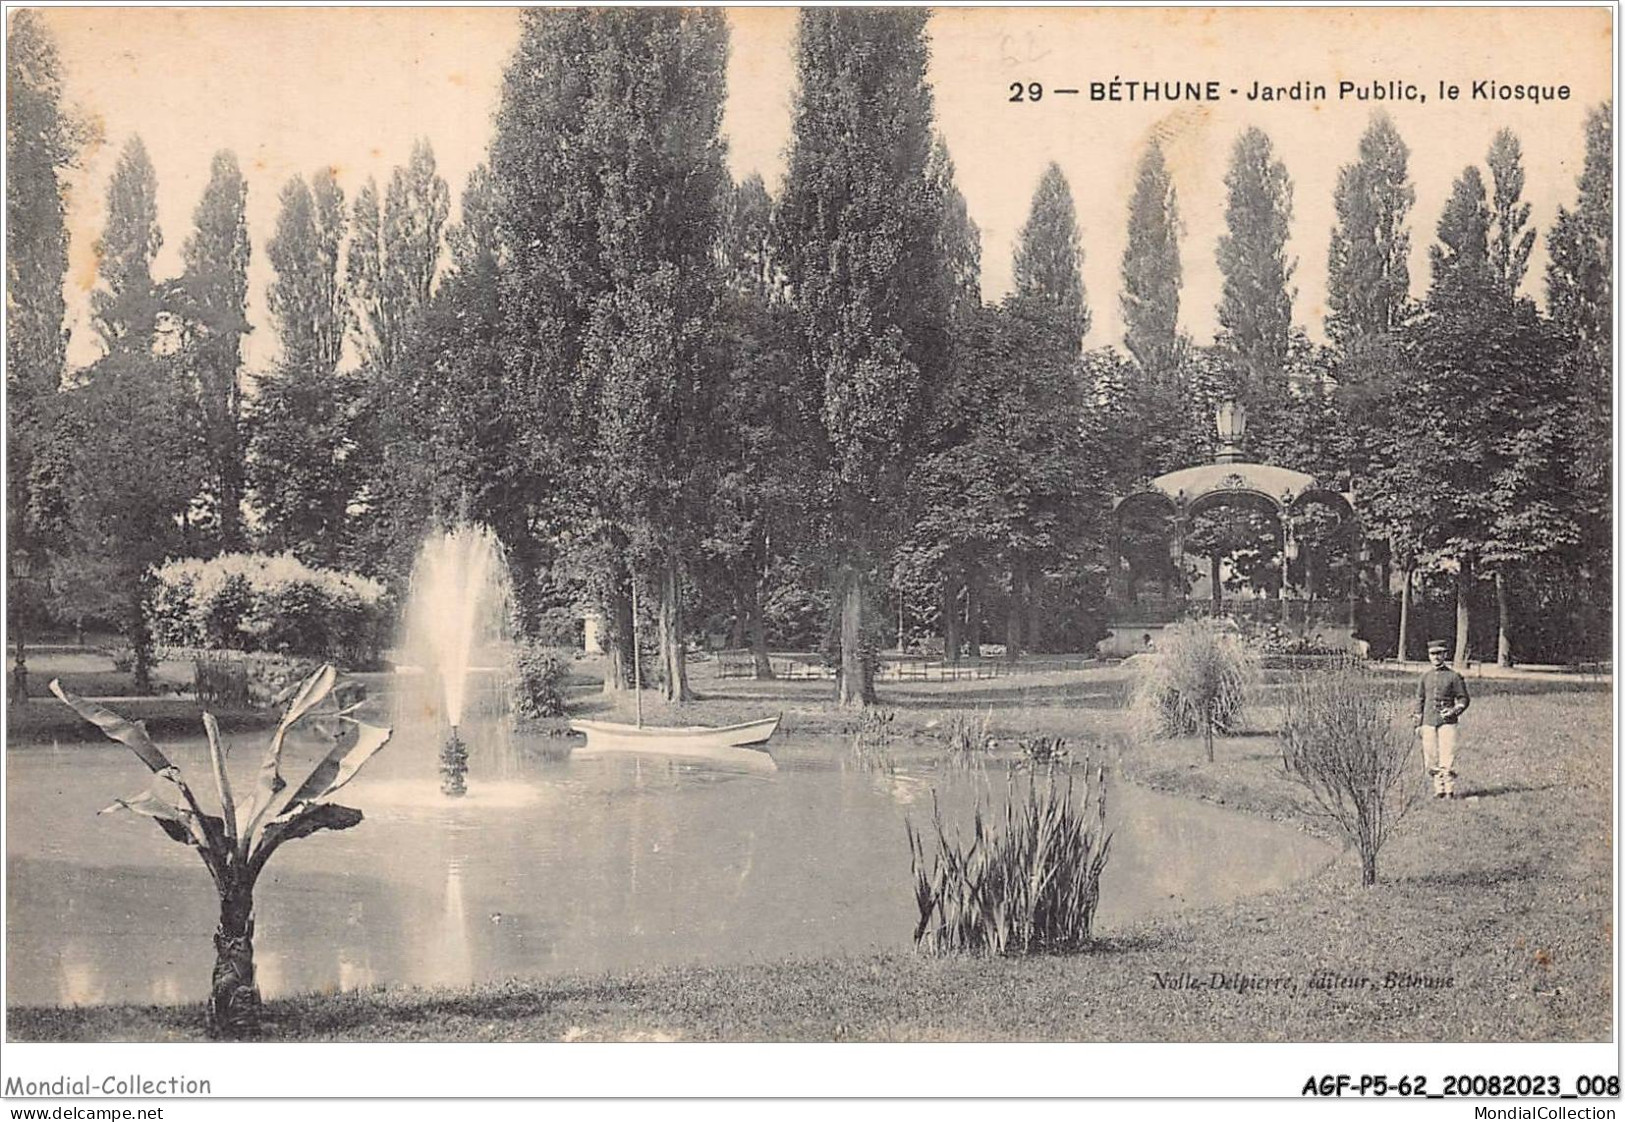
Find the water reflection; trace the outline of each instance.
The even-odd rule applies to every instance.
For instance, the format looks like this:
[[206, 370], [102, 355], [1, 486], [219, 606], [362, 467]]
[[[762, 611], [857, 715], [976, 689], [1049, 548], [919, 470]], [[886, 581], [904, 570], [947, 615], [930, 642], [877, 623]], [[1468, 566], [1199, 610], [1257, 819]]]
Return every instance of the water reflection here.
[[[915, 918], [903, 823], [928, 824], [935, 791], [950, 818], [981, 790], [1003, 797], [1005, 777], [903, 768], [892, 774], [842, 768], [840, 743], [789, 740], [775, 774], [721, 772], [700, 764], [636, 757], [564, 758], [556, 743], [516, 746], [520, 766], [505, 777], [471, 773], [469, 797], [450, 803], [438, 794], [431, 751], [387, 751], [345, 791], [368, 818], [356, 829], [298, 841], [281, 849], [261, 880], [256, 943], [260, 983], [267, 996], [383, 985], [460, 985], [509, 977], [627, 969], [665, 963], [746, 962], [809, 955], [907, 949]], [[19, 1003], [195, 1000], [206, 993], [216, 912], [213, 890], [196, 855], [139, 819], [94, 816], [109, 794], [139, 783], [139, 766], [118, 746], [77, 748], [70, 759], [44, 749], [8, 752], [8, 992]], [[1125, 787], [1112, 791], [1113, 849], [1097, 921], [1106, 930], [1147, 916], [1275, 887], [1320, 867], [1330, 850], [1293, 829]], [[175, 747], [184, 768], [203, 758], [202, 742]]]

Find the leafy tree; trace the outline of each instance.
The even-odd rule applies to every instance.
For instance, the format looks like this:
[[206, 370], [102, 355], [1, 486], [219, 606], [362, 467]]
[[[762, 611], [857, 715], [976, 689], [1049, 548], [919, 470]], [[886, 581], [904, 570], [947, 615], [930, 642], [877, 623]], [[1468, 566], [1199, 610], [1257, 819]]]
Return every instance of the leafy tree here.
[[22, 699], [26, 692], [25, 633], [42, 611], [40, 571], [61, 519], [51, 513], [63, 497], [52, 467], [65, 450], [51, 441], [53, 406], [64, 375], [67, 338], [63, 286], [67, 268], [68, 241], [62, 173], [74, 166], [84, 130], [63, 105], [61, 66], [56, 45], [38, 12], [25, 9], [10, 14], [6, 62], [6, 440], [7, 622], [16, 650], [12, 698]]
[[778, 242], [813, 368], [822, 380], [821, 414], [830, 449], [831, 540], [841, 608], [841, 667], [839, 699], [847, 705], [870, 701], [873, 687], [861, 653], [864, 593], [888, 547], [921, 419], [921, 402], [944, 376], [952, 280], [939, 252], [943, 200], [929, 178], [933, 105], [925, 74], [928, 52], [924, 10], [806, 9], [800, 15], [797, 63], [799, 81]]
[[933, 144], [929, 173], [932, 193], [942, 201], [942, 218], [939, 251], [951, 275], [953, 314], [957, 316], [971, 313], [981, 306], [980, 264], [981, 258], [980, 229], [969, 215], [967, 204], [955, 181], [955, 168], [943, 138], [938, 133]]
[[590, 457], [597, 444], [599, 409], [596, 388], [576, 376], [593, 306], [608, 286], [598, 237], [602, 163], [588, 129], [595, 80], [588, 64], [599, 49], [594, 13], [581, 9], [524, 10], [519, 42], [504, 74], [491, 157], [497, 235], [503, 255], [499, 277], [506, 392], [503, 406], [515, 433], [511, 486], [515, 493], [548, 498], [551, 515], [528, 518], [521, 533], [504, 541], [523, 605], [539, 603], [550, 567], [569, 559], [582, 579], [581, 599], [600, 605], [607, 624], [611, 664], [606, 672], [605, 689], [618, 690], [631, 683], [632, 635], [626, 536], [597, 509]]
[[1408, 175], [1408, 150], [1386, 113], [1377, 112], [1359, 144], [1359, 160], [1340, 169], [1334, 199], [1337, 218], [1328, 253], [1328, 333], [1345, 351], [1358, 352], [1365, 342], [1397, 330], [1409, 316], [1409, 232], [1405, 221], [1416, 196]]
[[397, 373], [411, 333], [429, 303], [442, 248], [441, 236], [449, 211], [449, 188], [437, 172], [432, 147], [422, 139], [414, 145], [408, 165], [394, 169], [381, 215], [376, 187], [370, 180], [354, 201], [352, 242], [346, 256], [346, 272], [354, 313], [352, 321], [363, 365], [388, 377]]
[[1077, 339], [1080, 349], [1091, 319], [1081, 273], [1082, 249], [1074, 205], [1067, 180], [1058, 165], [1052, 162], [1046, 166], [1034, 195], [1028, 218], [1018, 234], [1013, 273], [1015, 294], [1036, 307], [1049, 306], [1064, 336]]
[[400, 580], [407, 577], [417, 546], [428, 529], [471, 520], [489, 525], [503, 541], [521, 541], [531, 514], [542, 502], [514, 485], [513, 463], [520, 445], [506, 400], [499, 276], [500, 247], [496, 228], [494, 186], [488, 169], [481, 165], [472, 172], [462, 197], [461, 222], [446, 231], [450, 257], [443, 277], [423, 316], [421, 329], [413, 333], [391, 389], [391, 407], [382, 419], [384, 445], [412, 449], [412, 455], [396, 457], [391, 472], [376, 474], [369, 487], [376, 511], [373, 550], [381, 557], [380, 568]]
[[416, 143], [407, 167], [395, 167], [381, 212], [375, 184], [369, 181], [358, 194], [352, 210], [352, 232], [344, 266], [352, 314], [352, 334], [360, 360], [361, 404], [356, 417], [356, 473], [361, 482], [356, 504], [357, 563], [399, 552], [401, 535], [414, 539], [421, 528], [414, 517], [400, 522], [385, 495], [418, 470], [419, 450], [406, 437], [417, 421], [410, 412], [418, 406], [406, 385], [413, 373], [407, 369], [408, 356], [429, 308], [449, 205], [449, 189], [436, 172], [432, 150], [426, 141]]
[[221, 150], [212, 159], [210, 180], [194, 213], [194, 230], [183, 246], [184, 271], [179, 283], [168, 287], [165, 301], [184, 337], [181, 353], [195, 385], [196, 407], [209, 468], [204, 500], [215, 523], [215, 544], [224, 552], [243, 548], [241, 509], [245, 488], [244, 422], [241, 377], [243, 337], [251, 330], [246, 313], [248, 267], [251, 253], [246, 217], [247, 186], [233, 153]]
[[1477, 167], [1466, 167], [1456, 181], [1437, 229], [1438, 243], [1428, 248], [1432, 273], [1429, 306], [1436, 309], [1453, 301], [1469, 303], [1488, 299], [1493, 281], [1489, 252], [1490, 215], [1486, 202], [1484, 185]]
[[155, 339], [158, 308], [151, 267], [163, 240], [157, 219], [157, 175], [139, 135], [131, 137], [120, 154], [107, 189], [107, 225], [95, 245], [100, 285], [91, 295], [93, 325], [110, 351], [150, 352]]
[[1495, 135], [1487, 160], [1493, 183], [1489, 257], [1492, 270], [1506, 298], [1515, 299], [1525, 273], [1536, 235], [1533, 229], [1525, 229], [1531, 209], [1531, 205], [1521, 200], [1525, 178], [1521, 160], [1521, 146], [1516, 136], [1509, 129], [1502, 129]]
[[720, 127], [727, 25], [719, 14], [627, 9], [596, 14], [591, 30], [595, 84], [586, 106], [586, 139], [599, 183], [596, 242], [603, 286], [590, 305], [574, 378], [592, 412], [594, 441], [588, 446], [593, 492], [603, 516], [627, 537], [640, 570], [659, 574], [659, 619], [665, 690], [672, 700], [687, 699], [681, 573], [699, 511], [693, 492], [699, 429], [710, 395], [709, 328], [720, 286], [713, 258], [725, 175]]
[[1176, 192], [1159, 143], [1153, 139], [1140, 161], [1129, 209], [1128, 242], [1122, 265], [1122, 314], [1125, 326], [1124, 344], [1146, 374], [1154, 377], [1171, 369], [1179, 355], [1178, 312], [1182, 273], [1178, 243], [1180, 227]]
[[786, 302], [771, 244], [772, 203], [759, 176], [752, 176], [730, 190], [722, 229], [721, 256], [726, 292], [718, 310], [716, 342], [723, 378], [713, 403], [705, 459], [706, 535], [700, 549], [711, 579], [733, 607], [741, 638], [748, 633], [758, 679], [773, 677], [767, 642], [767, 607], [804, 531], [805, 482], [818, 459], [809, 435], [817, 430], [818, 420], [809, 407], [794, 318]]
[[1383, 448], [1370, 485], [1370, 507], [1417, 518], [1397, 536], [1452, 562], [1457, 572], [1456, 662], [1468, 657], [1472, 595], [1480, 568], [1488, 567], [1497, 574], [1502, 629], [1498, 658], [1510, 658], [1506, 576], [1513, 568], [1574, 544], [1577, 534], [1560, 501], [1562, 398], [1548, 374], [1553, 360], [1552, 338], [1528, 302], [1510, 300], [1490, 264], [1490, 217], [1481, 176], [1471, 167], [1459, 176], [1438, 227], [1439, 243], [1429, 249], [1434, 275], [1423, 318], [1409, 332], [1413, 365], [1384, 415]]
[[1560, 379], [1565, 387], [1568, 411], [1567, 459], [1571, 505], [1583, 536], [1571, 575], [1583, 587], [1582, 644], [1599, 650], [1608, 643], [1612, 594], [1613, 365], [1612, 284], [1613, 240], [1613, 170], [1611, 104], [1606, 103], [1588, 113], [1585, 129], [1585, 153], [1577, 203], [1572, 209], [1562, 206], [1547, 239], [1550, 256], [1546, 276], [1547, 303], [1554, 327], [1561, 338]]
[[68, 393], [63, 401], [65, 437], [71, 450], [66, 491], [70, 497], [66, 543], [55, 569], [60, 596], [80, 612], [117, 622], [134, 655], [134, 687], [139, 694], [149, 691], [153, 649], [149, 618], [153, 567], [186, 547], [182, 529], [186, 512], [203, 485], [207, 471], [200, 434], [195, 430], [194, 396], [175, 358], [120, 349], [96, 363], [81, 386]]
[[1292, 209], [1292, 188], [1283, 163], [1276, 159], [1268, 135], [1252, 127], [1237, 138], [1225, 182], [1229, 193], [1226, 211], [1227, 233], [1218, 239], [1217, 258], [1224, 280], [1218, 315], [1226, 347], [1236, 353], [1246, 374], [1243, 399], [1260, 422], [1269, 425], [1284, 407], [1286, 362], [1292, 334], [1291, 314], [1294, 291], [1289, 285], [1296, 263], [1287, 259], [1286, 244]]
[[297, 175], [285, 185], [280, 195], [276, 231], [266, 250], [277, 277], [268, 290], [268, 306], [277, 327], [284, 367], [328, 374], [337, 370], [350, 317], [339, 275], [340, 253], [346, 230], [343, 193], [330, 169], [321, 169], [309, 185]]
[[328, 169], [316, 174], [313, 189], [297, 176], [282, 189], [276, 232], [266, 249], [276, 274], [268, 293], [268, 303], [283, 349], [277, 370], [261, 379], [249, 418], [250, 437], [248, 480], [262, 514], [268, 547], [293, 551], [308, 563], [334, 565], [343, 557], [348, 507], [358, 488], [354, 462], [353, 411], [358, 389], [338, 368], [348, 317], [339, 276], [339, 255], [345, 224], [342, 192]]

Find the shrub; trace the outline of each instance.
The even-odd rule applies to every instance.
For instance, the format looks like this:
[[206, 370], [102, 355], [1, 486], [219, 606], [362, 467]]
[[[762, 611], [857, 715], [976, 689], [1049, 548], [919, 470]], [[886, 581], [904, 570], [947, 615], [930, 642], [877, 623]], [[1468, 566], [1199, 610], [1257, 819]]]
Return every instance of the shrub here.
[[1319, 813], [1334, 822], [1360, 852], [1363, 885], [1375, 884], [1378, 854], [1397, 822], [1415, 802], [1420, 790], [1420, 769], [1413, 765], [1414, 731], [1398, 715], [1399, 700], [1383, 694], [1372, 672], [1355, 665], [1345, 665], [1337, 669], [1301, 675], [1292, 685], [1287, 699], [1281, 739], [1285, 770], [1307, 789]]
[[535, 644], [526, 644], [516, 654], [516, 675], [513, 708], [520, 716], [533, 719], [563, 716], [565, 710], [564, 684], [570, 672], [571, 658], [569, 652]]
[[309, 659], [335, 658], [357, 666], [375, 662], [388, 612], [383, 584], [358, 575], [309, 567], [290, 555], [227, 554], [207, 560], [190, 559], [170, 562], [156, 571], [157, 591], [154, 597], [154, 625], [158, 642], [170, 646], [275, 653]]
[[1106, 829], [1106, 788], [1104, 772], [1097, 768], [1092, 778], [1083, 775], [1081, 797], [1076, 796], [1073, 773], [1046, 769], [1019, 782], [1012, 771], [1001, 817], [986, 796], [978, 795], [969, 844], [948, 833], [933, 791], [933, 826], [928, 869], [925, 838], [906, 821], [919, 918], [913, 937], [918, 948], [928, 953], [1002, 954], [1075, 951], [1087, 946], [1099, 897], [1099, 879], [1109, 856], [1111, 836]]
[[1141, 661], [1142, 670], [1130, 700], [1135, 725], [1142, 735], [1170, 737], [1203, 733], [1209, 762], [1214, 759], [1213, 735], [1236, 731], [1251, 689], [1260, 679], [1258, 659], [1233, 626], [1221, 620], [1202, 619], [1177, 623], [1164, 629], [1155, 653]]

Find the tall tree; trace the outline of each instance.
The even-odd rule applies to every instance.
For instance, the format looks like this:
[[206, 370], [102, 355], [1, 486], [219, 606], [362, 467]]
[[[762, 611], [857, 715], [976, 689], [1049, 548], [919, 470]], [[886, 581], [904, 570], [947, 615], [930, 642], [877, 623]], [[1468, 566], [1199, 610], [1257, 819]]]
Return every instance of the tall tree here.
[[1159, 143], [1154, 138], [1139, 162], [1135, 188], [1129, 204], [1128, 241], [1122, 264], [1122, 311], [1125, 346], [1147, 376], [1160, 376], [1173, 368], [1179, 355], [1178, 314], [1182, 272], [1178, 242], [1180, 229], [1176, 192]]
[[266, 250], [276, 274], [267, 295], [283, 352], [275, 371], [261, 379], [250, 417], [249, 484], [261, 511], [268, 546], [292, 550], [309, 563], [333, 565], [344, 555], [347, 510], [356, 490], [352, 425], [356, 386], [338, 369], [348, 317], [338, 270], [345, 223], [342, 193], [329, 169], [316, 174], [314, 190], [297, 176], [283, 188], [275, 233]]
[[356, 196], [351, 244], [346, 255], [346, 273], [354, 313], [352, 321], [363, 365], [389, 375], [396, 371], [410, 335], [429, 302], [442, 248], [442, 234], [449, 212], [449, 188], [437, 172], [432, 146], [424, 139], [415, 143], [407, 166], [395, 168], [381, 209], [375, 185], [370, 180]]
[[804, 537], [805, 483], [818, 460], [812, 446], [819, 422], [804, 390], [805, 368], [772, 246], [772, 202], [760, 177], [753, 174], [730, 191], [723, 224], [721, 260], [727, 290], [718, 312], [718, 364], [724, 375], [711, 411], [706, 453], [706, 536], [700, 548], [719, 598], [733, 606], [740, 640], [750, 643], [757, 678], [774, 677], [768, 650], [766, 607], [775, 589], [775, 579]]
[[1276, 156], [1267, 134], [1251, 127], [1236, 140], [1227, 176], [1226, 233], [1218, 239], [1217, 260], [1224, 279], [1218, 316], [1226, 346], [1237, 355], [1245, 372], [1248, 404], [1264, 424], [1274, 423], [1269, 415], [1284, 406], [1284, 374], [1291, 337], [1292, 303], [1295, 293], [1289, 284], [1297, 263], [1287, 259], [1286, 246], [1292, 210], [1292, 187], [1283, 163]]
[[251, 329], [247, 316], [247, 276], [251, 250], [246, 217], [247, 186], [233, 153], [221, 150], [212, 158], [210, 179], [194, 214], [194, 229], [183, 246], [184, 271], [179, 284], [171, 287], [168, 303], [186, 337], [182, 352], [195, 386], [201, 434], [209, 468], [205, 500], [213, 515], [217, 546], [224, 550], [242, 549], [241, 507], [245, 489], [243, 410], [241, 375], [243, 339]]
[[705, 421], [716, 381], [711, 326], [722, 284], [714, 263], [726, 174], [720, 124], [725, 91], [727, 24], [719, 12], [627, 8], [596, 13], [595, 91], [588, 105], [587, 135], [600, 160], [599, 252], [608, 287], [593, 305], [577, 378], [598, 390], [599, 439], [594, 451], [606, 511], [624, 528], [643, 570], [657, 577], [662, 678], [668, 700], [688, 700], [682, 591], [686, 558], [692, 556], [703, 511], [695, 489]]
[[57, 595], [76, 611], [115, 622], [132, 653], [135, 691], [148, 692], [154, 655], [149, 616], [154, 567], [188, 546], [183, 535], [186, 511], [207, 480], [201, 435], [196, 428], [195, 396], [174, 357], [119, 349], [97, 362], [81, 386], [63, 395], [64, 427], [71, 438], [68, 471], [68, 527], [64, 554], [57, 568]]
[[1409, 299], [1409, 232], [1405, 222], [1416, 197], [1408, 175], [1408, 149], [1386, 113], [1377, 112], [1359, 144], [1359, 160], [1340, 169], [1333, 199], [1337, 217], [1328, 252], [1327, 334], [1347, 351], [1358, 351], [1364, 343], [1390, 334], [1407, 320]]
[[839, 701], [866, 705], [872, 697], [872, 668], [862, 654], [864, 597], [896, 527], [892, 515], [902, 498], [923, 398], [944, 377], [951, 280], [940, 253], [943, 202], [929, 176], [934, 101], [925, 77], [929, 51], [924, 10], [828, 8], [801, 11], [797, 51], [798, 87], [779, 231], [782, 255], [812, 363], [822, 382], [821, 415], [829, 442], [835, 576], [841, 605]]
[[1432, 281], [1428, 300], [1430, 308], [1436, 310], [1454, 301], [1470, 305], [1489, 299], [1496, 279], [1491, 270], [1489, 237], [1490, 217], [1483, 180], [1477, 168], [1469, 165], [1454, 182], [1452, 192], [1437, 228], [1438, 243], [1429, 247]]
[[25, 633], [38, 614], [45, 552], [52, 538], [45, 512], [61, 489], [48, 483], [54, 448], [48, 446], [54, 402], [64, 375], [67, 338], [63, 286], [69, 260], [62, 174], [75, 165], [83, 130], [63, 105], [61, 66], [55, 42], [38, 11], [23, 9], [10, 14], [6, 61], [6, 440], [7, 620], [16, 649], [12, 698], [26, 697]]
[[[608, 283], [599, 262], [598, 209], [601, 164], [587, 130], [594, 81], [587, 64], [596, 52], [595, 14], [584, 9], [526, 10], [521, 14], [519, 41], [504, 73], [491, 156], [497, 234], [504, 256], [499, 278], [507, 388], [503, 404], [515, 432], [512, 486], [536, 504], [520, 533], [504, 541], [523, 605], [540, 603], [557, 562], [571, 559], [581, 579], [580, 599], [600, 608], [606, 625], [610, 663], [605, 676], [606, 691], [630, 685], [633, 657], [626, 540], [596, 509], [586, 466], [597, 439], [598, 406], [593, 393], [576, 376], [592, 307]], [[567, 539], [556, 528], [566, 522], [576, 530]], [[568, 544], [574, 557], [560, 557], [557, 544]]]
[[1048, 307], [1064, 337], [1076, 339], [1080, 350], [1091, 321], [1081, 270], [1083, 254], [1073, 201], [1068, 182], [1058, 165], [1052, 162], [1044, 169], [1032, 201], [1029, 216], [1018, 234], [1013, 273], [1015, 293], [1035, 309]]
[[1412, 364], [1384, 411], [1382, 445], [1370, 483], [1370, 507], [1416, 519], [1391, 535], [1451, 563], [1457, 574], [1456, 662], [1468, 658], [1475, 583], [1487, 568], [1496, 579], [1499, 611], [1498, 659], [1510, 660], [1508, 581], [1515, 570], [1574, 543], [1577, 533], [1560, 500], [1562, 397], [1549, 372], [1554, 358], [1551, 336], [1528, 301], [1513, 301], [1490, 263], [1491, 214], [1480, 173], [1470, 166], [1457, 179], [1438, 226], [1438, 243], [1430, 248], [1433, 277], [1423, 316], [1408, 332]]
[[1561, 341], [1560, 373], [1569, 406], [1567, 451], [1572, 506], [1584, 537], [1569, 570], [1581, 588], [1580, 642], [1592, 655], [1606, 648], [1611, 630], [1613, 459], [1613, 331], [1612, 308], [1613, 214], [1612, 105], [1607, 102], [1588, 113], [1585, 125], [1585, 152], [1576, 206], [1561, 208], [1547, 239], [1550, 256], [1546, 274], [1547, 306]]
[[164, 241], [158, 224], [156, 172], [139, 135], [132, 136], [121, 152], [108, 186], [106, 227], [95, 245], [100, 285], [91, 295], [93, 323], [109, 351], [150, 352], [155, 339], [158, 305], [152, 274], [153, 260]]
[[1509, 129], [1501, 129], [1495, 136], [1486, 159], [1493, 185], [1489, 248], [1491, 268], [1504, 295], [1515, 300], [1527, 268], [1535, 237], [1534, 229], [1526, 229], [1532, 205], [1521, 200], [1525, 180], [1520, 142]]
[[385, 446], [411, 450], [395, 458], [390, 471], [377, 473], [369, 485], [374, 525], [369, 547], [384, 574], [404, 580], [425, 531], [471, 520], [490, 526], [504, 542], [520, 539], [536, 502], [514, 480], [513, 462], [522, 444], [506, 406], [499, 276], [501, 249], [496, 230], [494, 185], [488, 169], [482, 165], [471, 173], [461, 200], [461, 221], [445, 232], [449, 252], [445, 272], [422, 318], [421, 328], [412, 333], [390, 396], [391, 406], [382, 435]]
[[281, 189], [275, 234], [267, 246], [267, 255], [277, 276], [268, 290], [268, 306], [278, 333], [284, 366], [328, 373], [337, 370], [350, 317], [340, 279], [340, 253], [346, 230], [343, 194], [331, 169], [321, 169], [308, 186], [303, 177], [295, 176]]
[[352, 212], [352, 229], [345, 262], [346, 285], [351, 303], [353, 336], [360, 361], [361, 403], [356, 415], [356, 471], [361, 483], [356, 524], [358, 562], [391, 553], [400, 534], [415, 536], [422, 528], [401, 525], [383, 494], [414, 471], [415, 449], [401, 437], [413, 427], [407, 412], [417, 407], [408, 388], [407, 356], [428, 312], [442, 247], [442, 234], [449, 209], [449, 189], [436, 172], [433, 151], [425, 140], [415, 144], [408, 165], [394, 168], [385, 202], [380, 206], [375, 184], [370, 180], [358, 193]]

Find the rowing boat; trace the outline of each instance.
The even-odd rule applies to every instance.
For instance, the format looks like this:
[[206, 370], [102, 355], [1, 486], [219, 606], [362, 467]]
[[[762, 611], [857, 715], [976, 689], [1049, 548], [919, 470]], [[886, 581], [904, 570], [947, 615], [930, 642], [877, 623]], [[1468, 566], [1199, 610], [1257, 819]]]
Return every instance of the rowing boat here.
[[780, 718], [776, 717], [722, 727], [699, 726], [671, 727], [630, 725], [588, 720], [572, 720], [569, 727], [586, 735], [588, 744], [579, 753], [616, 752], [642, 752], [689, 757], [730, 760], [760, 766], [774, 767], [771, 755], [762, 747], [776, 731]]

